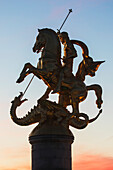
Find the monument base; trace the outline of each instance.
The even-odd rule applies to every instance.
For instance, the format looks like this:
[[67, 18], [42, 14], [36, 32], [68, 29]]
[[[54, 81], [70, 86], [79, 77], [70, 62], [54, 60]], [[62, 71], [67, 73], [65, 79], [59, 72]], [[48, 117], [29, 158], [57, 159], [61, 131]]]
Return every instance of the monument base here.
[[[32, 146], [32, 170], [72, 170], [71, 161], [72, 163], [71, 156], [71, 145], [73, 142], [74, 138], [70, 130], [65, 129], [63, 126], [59, 125], [53, 125], [45, 124], [40, 128], [37, 126], [30, 135], [29, 139], [30, 143]], [[54, 135], [53, 133], [54, 131]]]

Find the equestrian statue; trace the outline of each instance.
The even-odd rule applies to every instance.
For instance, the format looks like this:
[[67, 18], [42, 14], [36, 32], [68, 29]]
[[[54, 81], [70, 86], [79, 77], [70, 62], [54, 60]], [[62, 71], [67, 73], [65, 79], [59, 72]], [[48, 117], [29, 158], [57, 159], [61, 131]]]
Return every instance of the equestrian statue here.
[[[18, 79], [17, 78], [17, 83], [23, 82], [27, 75], [32, 74], [38, 78], [43, 80], [43, 82], [47, 85], [47, 89], [43, 96], [39, 100], [38, 98], [38, 103], [26, 116], [22, 118], [18, 118], [16, 115], [16, 110], [23, 102], [28, 99], [22, 99], [24, 93], [22, 93], [12, 101], [12, 105], [10, 111], [11, 117], [16, 124], [24, 126], [39, 122], [39, 126], [43, 125], [43, 124], [51, 119], [55, 123], [60, 124], [66, 128], [70, 125], [78, 129], [82, 129], [86, 127], [90, 123], [95, 121], [99, 116], [102, 111], [101, 106], [103, 102], [102, 97], [102, 90], [101, 86], [97, 84], [93, 84], [88, 86], [84, 83], [85, 77], [88, 75], [92, 77], [94, 76], [99, 67], [104, 61], [94, 61], [92, 57], [89, 56], [89, 52], [88, 48], [85, 43], [79, 40], [70, 40], [69, 36], [67, 32], [59, 32], [61, 31], [55, 32], [54, 30], [47, 28], [42, 29], [38, 29], [38, 36], [36, 37], [36, 41], [33, 48], [33, 53], [41, 53], [41, 57], [40, 57], [38, 62], [37, 67], [35, 67], [29, 63], [26, 63]], [[94, 90], [96, 97], [96, 103], [98, 110], [99, 108], [99, 113], [94, 118], [90, 119], [88, 115], [79, 111], [79, 106], [80, 102], [83, 102], [86, 98], [89, 90]], [[75, 45], [81, 47], [82, 51], [82, 56], [83, 58], [78, 67], [78, 69], [75, 75], [73, 73], [73, 62], [74, 58], [78, 57], [76, 52]], [[49, 96], [50, 92], [52, 94], [57, 93], [59, 96], [58, 102], [53, 102], [49, 100]], [[61, 42], [64, 47], [64, 53], [63, 57], [61, 57]], [[66, 107], [70, 105], [72, 106], [72, 112], [68, 111]]]

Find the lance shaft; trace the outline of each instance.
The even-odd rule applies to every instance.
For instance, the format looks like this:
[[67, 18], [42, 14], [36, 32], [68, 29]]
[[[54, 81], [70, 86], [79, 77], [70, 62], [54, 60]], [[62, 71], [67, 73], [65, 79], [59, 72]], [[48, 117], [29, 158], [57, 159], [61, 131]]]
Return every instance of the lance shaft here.
[[72, 9], [69, 9], [69, 12], [66, 17], [60, 28], [61, 29], [57, 29], [58, 31], [59, 33], [62, 28], [68, 17], [72, 11]]
[[[60, 28], [61, 29], [57, 29], [58, 31], [59, 33], [62, 28], [68, 17], [72, 11], [72, 9], [69, 9], [69, 11], [65, 19]], [[29, 87], [31, 83], [34, 78], [34, 74], [31, 79], [24, 92], [23, 93], [22, 97], [21, 97], [22, 99], [24, 95]]]
[[34, 78], [34, 75], [33, 75], [29, 83], [23, 93], [22, 97], [23, 97], [29, 87], [31, 83]]

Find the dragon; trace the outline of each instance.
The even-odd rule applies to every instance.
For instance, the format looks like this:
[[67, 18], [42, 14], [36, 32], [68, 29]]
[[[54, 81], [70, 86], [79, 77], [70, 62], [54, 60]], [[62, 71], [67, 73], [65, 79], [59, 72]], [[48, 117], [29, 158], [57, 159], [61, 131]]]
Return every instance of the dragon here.
[[[78, 118], [74, 116], [72, 117], [70, 112], [65, 108], [64, 108], [60, 105], [55, 102], [52, 102], [48, 100], [43, 100], [38, 102], [37, 106], [34, 106], [24, 117], [20, 118], [17, 117], [17, 108], [22, 105], [22, 103], [28, 100], [26, 99], [21, 100], [23, 93], [21, 92], [19, 96], [15, 97], [13, 101], [10, 103], [12, 103], [10, 111], [10, 114], [13, 121], [17, 124], [23, 126], [32, 125], [30, 124], [38, 123], [39, 121], [39, 126], [44, 123], [51, 117], [52, 117], [52, 121], [53, 119], [55, 123], [59, 123], [66, 128], [68, 128], [69, 125], [75, 128], [80, 129], [84, 129], [88, 124], [93, 122], [98, 118], [102, 111], [101, 109], [95, 118], [89, 119], [89, 116], [83, 113], [80, 113], [79, 118], [79, 120]], [[81, 120], [80, 118], [81, 116], [82, 118]], [[84, 117], [84, 121], [83, 119]]]

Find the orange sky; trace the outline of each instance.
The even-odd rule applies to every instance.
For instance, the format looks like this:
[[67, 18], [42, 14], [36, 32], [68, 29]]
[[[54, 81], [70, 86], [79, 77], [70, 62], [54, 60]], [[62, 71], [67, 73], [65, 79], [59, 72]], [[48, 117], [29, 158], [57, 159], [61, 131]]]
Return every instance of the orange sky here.
[[[78, 160], [73, 161], [73, 170], [113, 170], [113, 158], [109, 157], [105, 157], [101, 155], [95, 155], [85, 154], [80, 156], [76, 159]], [[15, 163], [15, 165], [11, 165], [9, 169], [7, 166], [6, 164], [6, 169], [4, 165], [4, 167], [0, 166], [0, 170], [21, 170], [19, 169], [24, 170], [30, 170], [30, 162], [25, 161], [25, 158], [22, 164], [22, 160], [21, 163], [21, 165], [18, 164], [19, 162], [17, 164]], [[12, 159], [14, 159], [14, 163], [15, 162], [15, 158]], [[19, 156], [18, 157], [19, 159]]]
[[[16, 81], [25, 63], [29, 62], [35, 66], [36, 66], [40, 56], [31, 51], [37, 35], [37, 28], [51, 28], [56, 31], [59, 28], [68, 12], [69, 7], [73, 9], [73, 10], [65, 24], [62, 30], [68, 32], [70, 39], [75, 39], [80, 40], [86, 43], [89, 49], [90, 55], [95, 61], [100, 60], [104, 60], [106, 61], [99, 69], [95, 77], [91, 77], [87, 76], [85, 83], [86, 85], [95, 84], [100, 84], [103, 89], [103, 100], [104, 102], [102, 107], [103, 111], [99, 118], [93, 123], [89, 125], [83, 130], [79, 130], [71, 128], [75, 138], [72, 149], [73, 153], [73, 170], [113, 170], [113, 80], [112, 76], [113, 70], [113, 19], [113, 0], [60, 0], [62, 1], [46, 0], [45, 2], [36, 0], [21, 0], [17, 1], [13, 0], [9, 1], [5, 0], [0, 2], [0, 62], [1, 60], [0, 71], [1, 75], [0, 80], [0, 151], [0, 170], [30, 170], [31, 154], [31, 147], [28, 141], [28, 137], [30, 133], [37, 124], [26, 127], [22, 127], [15, 124], [10, 117], [10, 112], [11, 102], [17, 94], [18, 96], [20, 91], [24, 91], [30, 80], [30, 76], [26, 78], [22, 84], [16, 84]], [[44, 93], [47, 88], [41, 80], [34, 78], [34, 79], [30, 87], [25, 96], [25, 98], [29, 99], [18, 111], [18, 117], [24, 116], [32, 106], [36, 105], [37, 101]], [[95, 103], [95, 93], [89, 92], [86, 100], [80, 104], [80, 112], [86, 113], [91, 118], [95, 117], [98, 112]], [[82, 59], [82, 53], [81, 49], [76, 47], [77, 49], [78, 57], [74, 61], [73, 73], [75, 74], [79, 64]], [[50, 100], [57, 101], [54, 95], [50, 95]]]
[[78, 157], [77, 160], [73, 162], [73, 170], [113, 170], [113, 157], [107, 157], [107, 156], [105, 157], [101, 155], [93, 155], [89, 154], [85, 154], [80, 156], [79, 155], [79, 159]]

